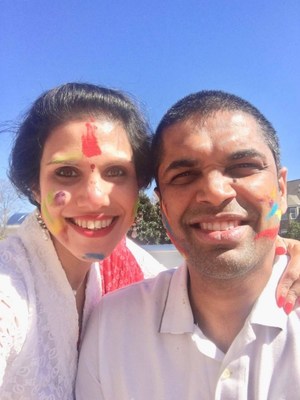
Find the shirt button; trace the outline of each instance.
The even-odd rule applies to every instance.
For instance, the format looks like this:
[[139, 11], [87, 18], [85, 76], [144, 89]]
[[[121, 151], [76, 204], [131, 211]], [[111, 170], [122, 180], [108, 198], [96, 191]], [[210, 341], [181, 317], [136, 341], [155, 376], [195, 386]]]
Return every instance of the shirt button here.
[[221, 376], [221, 379], [225, 380], [230, 378], [231, 376], [231, 372], [227, 367], [223, 372]]

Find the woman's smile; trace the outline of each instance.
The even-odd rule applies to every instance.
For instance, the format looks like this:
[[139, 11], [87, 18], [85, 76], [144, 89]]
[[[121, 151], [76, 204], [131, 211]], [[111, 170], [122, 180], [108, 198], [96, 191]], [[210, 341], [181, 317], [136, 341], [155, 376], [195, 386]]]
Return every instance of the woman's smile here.
[[[63, 124], [52, 131], [45, 145], [41, 163], [39, 199], [43, 205], [42, 212], [46, 224], [53, 237], [54, 242], [58, 241], [69, 251], [70, 255], [80, 258], [88, 251], [92, 253], [97, 252], [106, 255], [112, 251], [115, 245], [126, 233], [134, 218], [134, 210], [138, 193], [137, 182], [132, 149], [126, 132], [120, 123], [101, 119], [90, 122], [83, 120], [73, 121]], [[59, 220], [61, 229], [53, 229]], [[91, 136], [91, 125], [93, 129]]]

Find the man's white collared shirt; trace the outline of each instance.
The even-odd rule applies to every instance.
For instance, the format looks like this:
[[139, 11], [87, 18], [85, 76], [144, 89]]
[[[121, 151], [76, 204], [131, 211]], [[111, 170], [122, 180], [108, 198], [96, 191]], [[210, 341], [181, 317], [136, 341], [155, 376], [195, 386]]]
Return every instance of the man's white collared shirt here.
[[157, 277], [134, 285], [105, 296], [91, 318], [81, 351], [77, 384], [77, 400], [197, 400], [295, 400], [300, 398], [300, 309], [293, 312], [287, 317], [283, 311], [276, 306], [275, 291], [280, 276], [286, 264], [286, 256], [280, 256], [274, 266], [272, 276], [245, 323], [226, 354], [217, 348], [201, 331], [194, 323], [187, 291], [187, 270], [185, 264], [178, 269], [163, 272]]

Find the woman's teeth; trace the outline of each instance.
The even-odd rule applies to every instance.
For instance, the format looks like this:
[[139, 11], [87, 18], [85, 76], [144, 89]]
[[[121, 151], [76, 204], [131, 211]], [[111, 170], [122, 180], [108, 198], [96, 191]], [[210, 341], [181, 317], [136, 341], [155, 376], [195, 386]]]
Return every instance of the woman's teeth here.
[[72, 220], [76, 225], [82, 228], [93, 230], [97, 230], [105, 228], [109, 226], [112, 222], [113, 218], [108, 218], [110, 219], [98, 220], [92, 220], [74, 219]]

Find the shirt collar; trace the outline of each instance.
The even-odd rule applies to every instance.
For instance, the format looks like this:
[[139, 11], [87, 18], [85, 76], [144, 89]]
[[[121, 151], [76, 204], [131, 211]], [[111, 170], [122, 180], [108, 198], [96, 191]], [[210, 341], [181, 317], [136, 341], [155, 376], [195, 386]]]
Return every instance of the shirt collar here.
[[276, 301], [276, 297], [275, 295], [278, 282], [286, 266], [287, 262], [287, 256], [283, 255], [284, 256], [278, 256], [276, 257], [271, 276], [268, 282], [263, 291], [256, 302], [249, 316], [249, 322], [252, 324], [256, 324], [284, 329], [287, 323], [287, 316], [283, 310], [283, 309], [278, 307]]
[[194, 328], [194, 320], [189, 299], [187, 285], [187, 276], [188, 274], [186, 264], [184, 263], [174, 271], [171, 279], [165, 307], [162, 317], [160, 332], [165, 333], [170, 333], [179, 334], [189, 332], [193, 332]]
[[[165, 307], [163, 312], [160, 333], [166, 333], [180, 334], [194, 331], [194, 320], [188, 295], [187, 282], [188, 271], [185, 263], [174, 271], [171, 279]], [[287, 322], [287, 316], [282, 309], [277, 306], [275, 294], [276, 289], [279, 279], [282, 274], [287, 263], [287, 256], [277, 256], [273, 268], [272, 274], [266, 286], [254, 306], [249, 316], [249, 323], [256, 324], [284, 329]]]

